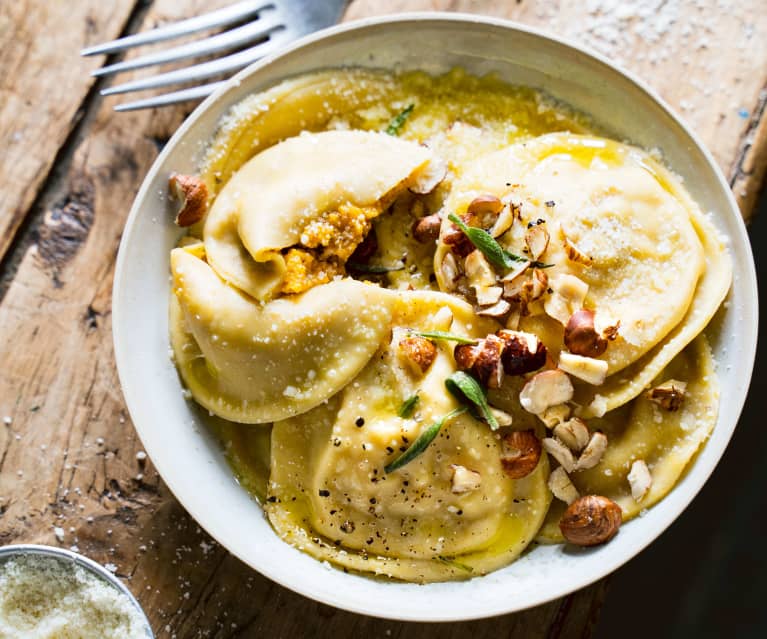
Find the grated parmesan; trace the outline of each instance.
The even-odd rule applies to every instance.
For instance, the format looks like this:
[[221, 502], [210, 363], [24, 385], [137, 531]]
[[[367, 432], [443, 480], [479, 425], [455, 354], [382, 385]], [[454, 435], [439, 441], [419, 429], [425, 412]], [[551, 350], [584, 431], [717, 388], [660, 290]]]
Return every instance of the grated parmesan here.
[[106, 582], [74, 563], [50, 557], [23, 555], [0, 563], [0, 639], [147, 639], [148, 635], [145, 622], [128, 597]]

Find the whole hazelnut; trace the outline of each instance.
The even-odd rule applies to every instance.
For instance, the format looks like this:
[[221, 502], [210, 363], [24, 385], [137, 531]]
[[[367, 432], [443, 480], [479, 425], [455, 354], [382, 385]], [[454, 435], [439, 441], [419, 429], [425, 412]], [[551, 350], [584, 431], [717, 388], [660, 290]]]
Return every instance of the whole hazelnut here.
[[415, 221], [412, 228], [412, 232], [415, 239], [419, 242], [424, 244], [436, 241], [439, 235], [441, 224], [441, 217], [436, 213], [421, 218]]
[[607, 542], [617, 534], [622, 521], [622, 511], [620, 506], [606, 497], [597, 495], [587, 495], [580, 498], [571, 503], [560, 520], [559, 525], [561, 531], [567, 541], [580, 546], [593, 546]]
[[598, 333], [595, 328], [595, 315], [593, 311], [582, 309], [572, 314], [567, 323], [564, 333], [564, 343], [571, 353], [588, 357], [597, 357], [605, 352], [608, 344], [607, 340]]
[[540, 441], [532, 429], [523, 431], [513, 431], [504, 436], [502, 442], [502, 452], [500, 460], [504, 473], [512, 479], [519, 479], [525, 477], [534, 471], [538, 464], [541, 456], [542, 448]]

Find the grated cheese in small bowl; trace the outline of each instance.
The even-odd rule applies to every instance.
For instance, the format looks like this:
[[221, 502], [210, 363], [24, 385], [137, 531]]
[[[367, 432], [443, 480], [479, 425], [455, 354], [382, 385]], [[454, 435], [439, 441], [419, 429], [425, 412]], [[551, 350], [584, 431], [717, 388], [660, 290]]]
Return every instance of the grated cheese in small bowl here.
[[99, 565], [75, 553], [51, 547], [26, 545], [0, 548], [0, 639], [151, 639], [153, 635], [146, 618], [136, 601], [124, 586]]

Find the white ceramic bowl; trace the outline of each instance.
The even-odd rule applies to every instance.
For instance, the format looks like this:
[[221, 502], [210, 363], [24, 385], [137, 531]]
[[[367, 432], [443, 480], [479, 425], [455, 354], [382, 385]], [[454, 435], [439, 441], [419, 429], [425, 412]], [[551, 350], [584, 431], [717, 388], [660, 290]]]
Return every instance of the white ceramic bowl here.
[[[478, 618], [521, 610], [564, 595], [607, 575], [640, 551], [670, 525], [701, 488], [721, 456], [737, 422], [747, 392], [755, 353], [757, 326], [757, 292], [754, 268], [746, 231], [726, 181], [699, 141], [647, 86], [596, 55], [536, 31], [501, 20], [454, 14], [411, 14], [340, 25], [304, 39], [282, 53], [245, 69], [207, 100], [189, 118], [168, 143], [147, 176], [132, 208], [120, 246], [114, 286], [113, 320], [116, 357], [124, 394], [133, 420], [146, 449], [166, 483], [192, 516], [227, 549], [264, 575], [301, 594], [349, 611], [402, 620], [441, 621]], [[589, 114], [618, 137], [647, 148], [661, 148], [668, 165], [684, 178], [687, 188], [729, 240], [736, 274], [728, 301], [717, 317], [717, 330], [709, 331], [720, 369], [723, 402], [712, 437], [675, 489], [644, 516], [628, 523], [608, 545], [585, 551], [562, 546], [539, 546], [505, 569], [467, 581], [422, 586], [374, 579], [333, 570], [281, 541], [273, 532], [255, 501], [237, 484], [219, 448], [208, 433], [199, 412], [182, 395], [179, 379], [168, 355], [168, 255], [179, 235], [165, 194], [169, 172], [194, 172], [197, 153], [208, 142], [222, 113], [251, 92], [264, 90], [290, 75], [341, 65], [420, 69], [439, 73], [459, 65], [475, 75], [494, 71], [509, 82], [537, 87]]]

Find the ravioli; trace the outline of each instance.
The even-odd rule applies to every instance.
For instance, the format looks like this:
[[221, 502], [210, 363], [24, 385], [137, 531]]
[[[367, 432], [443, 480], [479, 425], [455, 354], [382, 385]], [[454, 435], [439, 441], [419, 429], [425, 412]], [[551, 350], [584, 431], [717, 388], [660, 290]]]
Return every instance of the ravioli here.
[[[276, 533], [290, 545], [344, 570], [418, 583], [474, 578], [505, 566], [525, 552], [531, 542], [563, 542], [559, 521], [575, 494], [602, 496], [628, 521], [661, 500], [682, 477], [716, 424], [719, 398], [714, 362], [704, 331], [728, 292], [733, 270], [724, 242], [676, 177], [646, 151], [602, 137], [591, 121], [529, 89], [455, 70], [442, 76], [349, 69], [316, 72], [288, 80], [237, 104], [216, 133], [199, 172], [210, 193], [209, 211], [172, 252], [171, 339], [176, 365], [191, 397], [211, 414], [210, 427], [220, 438], [239, 483], [259, 501]], [[448, 393], [445, 381], [458, 371], [478, 386], [474, 398]], [[628, 477], [633, 463], [646, 462], [645, 489]], [[585, 346], [572, 338], [577, 313], [588, 327]], [[647, 397], [665, 386], [674, 392], [673, 405]], [[420, 437], [449, 414], [433, 441]], [[455, 226], [449, 215], [463, 216], [464, 231]]]
[[[656, 385], [670, 379], [687, 381], [685, 402], [679, 411], [668, 413], [645, 397], [639, 397], [635, 402], [590, 423], [593, 428], [601, 430], [607, 435], [609, 444], [599, 465], [594, 468], [573, 473], [570, 478], [581, 494], [596, 494], [606, 496], [622, 508], [624, 521], [633, 518], [665, 497], [676, 484], [713, 430], [718, 415], [719, 389], [712, 355], [707, 339], [701, 334], [653, 380]], [[650, 470], [653, 484], [640, 502], [633, 499], [627, 477], [633, 462], [642, 459]], [[555, 543], [564, 541], [558, 523], [566, 506], [562, 501], [554, 501], [539, 536], [540, 540]]]
[[[454, 316], [451, 332], [469, 336], [485, 335], [496, 328], [493, 322], [476, 318], [469, 306], [440, 293], [411, 292], [399, 297], [393, 315], [394, 338], [385, 341], [373, 359], [352, 384], [331, 401], [299, 417], [276, 423], [273, 427], [271, 473], [266, 510], [275, 529], [288, 542], [317, 557], [351, 569], [368, 571], [410, 581], [424, 582], [481, 575], [512, 561], [531, 542], [547, 509], [550, 498], [545, 483], [548, 472], [545, 455], [534, 472], [519, 481], [507, 478], [501, 469], [499, 437], [484, 424], [465, 414], [452, 419], [423, 454], [400, 469], [387, 474], [383, 468], [426, 427], [459, 405], [444, 389], [444, 380], [456, 369], [451, 348], [440, 344], [438, 356], [423, 378], [413, 377], [397, 358], [397, 328], [440, 329], [439, 310], [448, 307]], [[458, 464], [481, 474], [479, 489], [459, 495], [451, 491], [451, 466]], [[403, 400], [417, 393], [421, 399], [412, 418], [399, 418], [397, 411]]]
[[[454, 187], [445, 208], [461, 212], [478, 194], [491, 193], [518, 206], [524, 224], [515, 226], [498, 239], [506, 249], [525, 255], [524, 233], [532, 224], [545, 226], [551, 238], [543, 259], [552, 265], [546, 272], [550, 286], [555, 288], [560, 277], [573, 275], [589, 287], [583, 306], [620, 323], [618, 337], [600, 358], [608, 363], [608, 379], [598, 387], [577, 383], [576, 400], [584, 417], [598, 416], [634, 398], [671, 359], [704, 328], [726, 295], [731, 279], [730, 261], [716, 231], [678, 184], [678, 180], [642, 150], [601, 138], [556, 133], [544, 136], [489, 154], [477, 162]], [[545, 312], [546, 294], [542, 305], [520, 321], [520, 328], [540, 336], [554, 357], [562, 348], [564, 325]], [[450, 249], [442, 242], [435, 254], [435, 270], [441, 290], [450, 289], [439, 266]], [[565, 238], [592, 261], [587, 266], [567, 258]]]
[[258, 300], [269, 299], [277, 294], [288, 272], [283, 249], [301, 246], [303, 250], [321, 248], [326, 269], [342, 266], [370, 229], [369, 220], [377, 216], [385, 205], [385, 201], [407, 187], [432, 157], [429, 149], [383, 134], [358, 131], [331, 131], [315, 134], [307, 133], [291, 138], [260, 153], [240, 168], [217, 197], [205, 222], [204, 240], [209, 262], [218, 275]]
[[[188, 388], [199, 403], [219, 417], [243, 423], [262, 423], [284, 418], [309, 410], [343, 388], [365, 365], [388, 330], [394, 298], [387, 290], [349, 279], [341, 280], [312, 289], [303, 295], [286, 297], [263, 304], [257, 303], [220, 279], [206, 262], [193, 254], [197, 247], [174, 249], [171, 254], [174, 293], [171, 306], [171, 340], [177, 366]], [[353, 313], [355, 322], [347, 321]]]

